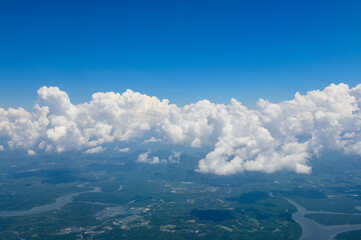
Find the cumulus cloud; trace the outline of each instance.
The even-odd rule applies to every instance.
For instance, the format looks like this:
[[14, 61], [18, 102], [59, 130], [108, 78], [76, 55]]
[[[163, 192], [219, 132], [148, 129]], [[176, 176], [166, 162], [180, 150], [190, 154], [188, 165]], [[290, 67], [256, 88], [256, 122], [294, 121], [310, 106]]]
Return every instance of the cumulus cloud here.
[[0, 151], [4, 151], [4, 149], [3, 145], [0, 145]]
[[149, 157], [149, 155], [151, 152], [149, 149], [148, 151], [139, 155], [137, 159], [137, 162], [145, 163], [156, 164], [160, 163], [160, 161], [159, 157], [155, 156], [151, 157]]
[[97, 147], [91, 148], [85, 151], [84, 153], [89, 154], [99, 153], [104, 151], [106, 149], [101, 146], [99, 146]]
[[[310, 173], [311, 169], [309, 161], [312, 157], [317, 156], [328, 150], [335, 150], [350, 154], [361, 154], [361, 84], [351, 89], [347, 84], [331, 85], [322, 90], [314, 90], [304, 94], [296, 93], [293, 99], [276, 104], [260, 98], [257, 110], [249, 109], [233, 98], [229, 104], [215, 104], [205, 100], [180, 107], [163, 100], [128, 90], [122, 94], [111, 92], [93, 94], [91, 101], [76, 105], [72, 104], [67, 94], [56, 87], [43, 87], [38, 90], [38, 99], [32, 111], [19, 108], [0, 109], [0, 139], [5, 139], [6, 143], [2, 142], [6, 149], [33, 149], [39, 151], [60, 153], [71, 150], [93, 153], [103, 151], [108, 144], [134, 142], [145, 143], [156, 142], [171, 146], [198, 148], [206, 147], [212, 149], [199, 163], [197, 171], [225, 175], [246, 171], [254, 171], [273, 172], [285, 169], [299, 173]], [[159, 158], [149, 157], [150, 151], [138, 156], [138, 161], [155, 163], [160, 162]], [[174, 151], [167, 161], [172, 162], [179, 161], [180, 157]], [[128, 148], [120, 149], [115, 147], [115, 151], [125, 152]]]
[[28, 156], [33, 156], [37, 153], [36, 152], [32, 150], [28, 150], [27, 153]]
[[150, 143], [159, 142], [163, 142], [163, 140], [161, 139], [156, 138], [152, 136], [150, 139], [144, 140], [144, 143]]
[[125, 148], [123, 148], [115, 147], [114, 150], [122, 153], [125, 152], [129, 152], [130, 148], [129, 147]]
[[181, 152], [172, 151], [171, 155], [168, 157], [168, 161], [171, 163], [178, 163], [180, 160]]

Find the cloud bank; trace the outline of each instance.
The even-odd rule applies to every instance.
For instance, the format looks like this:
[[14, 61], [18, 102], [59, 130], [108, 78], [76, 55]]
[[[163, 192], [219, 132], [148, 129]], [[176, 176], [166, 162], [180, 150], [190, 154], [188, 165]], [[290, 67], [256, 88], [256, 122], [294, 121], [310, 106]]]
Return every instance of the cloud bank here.
[[[350, 154], [361, 155], [361, 84], [353, 88], [345, 84], [331, 85], [322, 90], [313, 90], [304, 95], [296, 93], [292, 100], [276, 103], [260, 99], [257, 110], [248, 109], [235, 99], [231, 99], [228, 105], [212, 103], [206, 100], [180, 107], [163, 100], [128, 90], [122, 94], [111, 92], [93, 94], [91, 101], [76, 105], [72, 104], [67, 94], [56, 87], [43, 87], [38, 90], [38, 98], [32, 112], [22, 108], [6, 110], [0, 107], [0, 128], [1, 150], [24, 149], [31, 155], [41, 151], [61, 153], [68, 151], [80, 151], [90, 154], [104, 151], [109, 143], [126, 143], [130, 141], [138, 141], [147, 144], [154, 142], [171, 146], [181, 146], [194, 148], [209, 147], [214, 149], [199, 161], [198, 172], [225, 175], [246, 171], [261, 171], [269, 173], [285, 169], [299, 173], [311, 173], [311, 168], [308, 160], [324, 151], [335, 150]], [[137, 159], [141, 162], [159, 163], [159, 159], [149, 158], [147, 151]], [[168, 161], [179, 161], [179, 153], [173, 152]], [[113, 151], [127, 152], [129, 148], [119, 149]]]

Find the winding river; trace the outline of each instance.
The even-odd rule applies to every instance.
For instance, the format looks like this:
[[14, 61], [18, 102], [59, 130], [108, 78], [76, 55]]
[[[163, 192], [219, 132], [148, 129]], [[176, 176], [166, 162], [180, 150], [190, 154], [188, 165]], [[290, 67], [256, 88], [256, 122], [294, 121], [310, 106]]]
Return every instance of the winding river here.
[[[309, 211], [297, 203], [290, 199], [281, 197], [277, 197], [270, 193], [271, 197], [284, 199], [297, 208], [298, 211], [292, 215], [293, 220], [297, 222], [302, 228], [302, 235], [299, 240], [334, 239], [335, 236], [340, 233], [355, 230], [361, 230], [361, 224], [353, 225], [345, 225], [325, 226], [318, 223], [305, 216], [308, 214], [320, 213], [321, 214], [340, 214], [357, 215], [361, 215], [361, 214], [340, 213], [319, 211]], [[75, 196], [86, 193], [101, 192], [101, 188], [97, 187], [93, 187], [93, 190], [69, 194], [58, 198], [56, 200], [54, 203], [38, 206], [28, 210], [18, 211], [0, 211], [0, 217], [7, 217], [22, 216], [41, 213], [53, 210], [58, 209], [71, 202], [72, 202]], [[84, 187], [87, 183], [76, 185], [79, 187]]]
[[[302, 228], [302, 235], [299, 240], [313, 240], [317, 239], [328, 240], [334, 239], [337, 234], [344, 232], [356, 230], [361, 230], [361, 224], [353, 225], [343, 225], [325, 226], [318, 223], [305, 216], [308, 214], [313, 214], [317, 213], [322, 214], [336, 214], [357, 215], [361, 215], [361, 214], [327, 212], [321, 211], [309, 211], [295, 202], [287, 198], [278, 197], [285, 200], [297, 208], [298, 211], [292, 215], [293, 220], [297, 222]], [[270, 194], [271, 197], [275, 197], [271, 192]]]
[[[0, 211], [0, 217], [8, 217], [23, 216], [32, 214], [36, 214], [45, 212], [57, 209], [59, 209], [65, 205], [73, 201], [74, 197], [81, 194], [88, 193], [97, 192], [101, 192], [101, 188], [97, 187], [93, 187], [93, 190], [69, 194], [58, 198], [56, 200], [54, 203], [38, 206], [28, 210], [18, 211]], [[89, 183], [84, 183], [82, 184], [77, 185], [77, 187], [85, 187], [86, 184], [88, 184]]]

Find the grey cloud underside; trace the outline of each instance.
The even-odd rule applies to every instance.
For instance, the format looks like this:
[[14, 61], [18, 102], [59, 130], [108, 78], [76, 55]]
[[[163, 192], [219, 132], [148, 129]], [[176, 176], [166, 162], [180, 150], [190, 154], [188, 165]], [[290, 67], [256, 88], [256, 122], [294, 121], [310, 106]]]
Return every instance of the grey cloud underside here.
[[[169, 102], [128, 90], [122, 94], [110, 92], [93, 94], [92, 101], [77, 105], [72, 104], [67, 94], [56, 87], [43, 87], [38, 90], [38, 99], [33, 111], [29, 112], [22, 108], [5, 110], [0, 107], [0, 138], [7, 140], [1, 146], [1, 150], [14, 149], [22, 149], [31, 150], [31, 156], [38, 151], [54, 152], [81, 151], [88, 154], [102, 152], [108, 143], [118, 143], [136, 140], [146, 143], [154, 141], [172, 146], [183, 146], [195, 148], [212, 147], [212, 151], [199, 161], [198, 171], [223, 175], [246, 171], [261, 171], [269, 173], [285, 169], [299, 173], [308, 173], [312, 170], [308, 164], [308, 159], [327, 150], [337, 150], [349, 154], [361, 154], [361, 140], [360, 136], [361, 118], [360, 110], [361, 104], [361, 84], [351, 89], [345, 84], [331, 85], [323, 90], [313, 90], [304, 95], [296, 93], [294, 99], [274, 104], [260, 98], [258, 104], [259, 110], [250, 110], [233, 98], [228, 105], [216, 104], [204, 100], [181, 108]], [[150, 159], [146, 153], [138, 161], [157, 163], [159, 159]]]

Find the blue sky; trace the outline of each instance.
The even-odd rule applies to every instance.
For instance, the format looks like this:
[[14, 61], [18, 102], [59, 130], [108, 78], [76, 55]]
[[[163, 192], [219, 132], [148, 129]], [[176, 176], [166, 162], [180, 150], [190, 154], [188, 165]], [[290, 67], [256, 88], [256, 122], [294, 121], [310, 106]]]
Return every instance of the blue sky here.
[[171, 103], [182, 105], [204, 99], [219, 103], [228, 103], [232, 96], [253, 108], [258, 98], [264, 98], [275, 102], [290, 99], [297, 90], [303, 93], [309, 90], [323, 88], [330, 84], [343, 82], [353, 86], [359, 83], [361, 78], [361, 1], [170, 1], [163, 1], [0, 1], [0, 107], [31, 107], [36, 97], [36, 90], [42, 86], [58, 86], [69, 94], [74, 103], [88, 102], [92, 93], [100, 91], [113, 91], [122, 92], [129, 88], [149, 95], [170, 99]]

